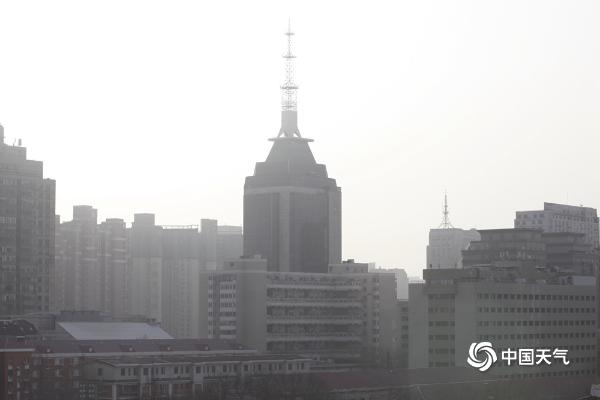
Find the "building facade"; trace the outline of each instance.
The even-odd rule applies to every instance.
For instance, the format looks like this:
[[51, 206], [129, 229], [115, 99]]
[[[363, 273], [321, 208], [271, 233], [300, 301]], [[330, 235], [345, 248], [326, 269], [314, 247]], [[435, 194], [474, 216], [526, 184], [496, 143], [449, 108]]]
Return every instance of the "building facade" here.
[[98, 259], [101, 277], [101, 289], [100, 296], [101, 310], [115, 318], [121, 318], [128, 315], [129, 294], [127, 290], [127, 274], [129, 247], [128, 234], [125, 223], [122, 219], [110, 218], [100, 224], [98, 228], [99, 244], [98, 248], [99, 252]]
[[396, 309], [395, 279], [392, 273], [368, 273], [366, 264], [347, 263], [331, 265], [329, 273], [287, 273], [268, 271], [266, 260], [255, 258], [231, 262], [227, 270], [207, 273], [201, 280], [201, 326], [207, 328], [200, 333], [206, 337], [235, 340], [259, 350], [280, 353], [295, 353], [320, 357], [351, 360], [374, 357], [391, 351], [393, 347], [393, 327]]
[[478, 231], [481, 236], [480, 240], [471, 242], [467, 249], [462, 251], [463, 263], [464, 268], [476, 265], [482, 265], [493, 264], [497, 266], [529, 266], [533, 267], [546, 265], [546, 247], [542, 231], [538, 229], [528, 229], [524, 228], [514, 229], [498, 229], [480, 230]]
[[199, 337], [199, 271], [214, 270], [226, 259], [234, 259], [241, 257], [242, 227], [219, 226], [216, 220], [203, 219], [200, 232], [197, 225], [181, 226], [157, 226], [154, 214], [135, 214], [132, 226], [128, 228], [122, 219], [111, 218], [97, 224], [97, 212], [92, 206], [74, 206], [73, 221], [61, 223], [57, 217], [56, 266], [53, 276], [54, 292], [52, 310], [102, 311], [114, 319], [140, 317], [160, 322], [173, 336], [180, 338]]
[[544, 233], [541, 229], [527, 228], [480, 230], [481, 240], [471, 242], [468, 248], [462, 251], [464, 267], [491, 264], [498, 266], [515, 266], [548, 267], [555, 268], [565, 273], [588, 276], [596, 276], [600, 266], [600, 252], [587, 242], [583, 233], [558, 232], [554, 233]]
[[31, 312], [48, 311], [50, 306], [50, 281], [54, 266], [54, 247], [55, 181], [43, 178], [43, 162], [28, 160], [25, 147], [4, 144], [4, 129], [0, 124], [0, 314], [19, 314]]
[[466, 249], [472, 241], [480, 240], [480, 236], [476, 229], [465, 230], [457, 228], [440, 228], [429, 230], [429, 241], [426, 250], [426, 262], [427, 268], [463, 268], [462, 250]]
[[[488, 373], [505, 378], [538, 378], [578, 376], [594, 376], [596, 372], [596, 338], [597, 308], [595, 280], [594, 276], [576, 277], [550, 270], [532, 267], [499, 267], [489, 266], [458, 269], [424, 270], [425, 283], [410, 285], [409, 368], [466, 366], [470, 344], [477, 342], [490, 342], [498, 355], [498, 360]], [[511, 364], [499, 358], [502, 351], [520, 349], [563, 349], [568, 351], [568, 366], [561, 362], [544, 363], [521, 367], [516, 361]]]
[[596, 208], [576, 206], [544, 202], [544, 210], [526, 211], [517, 211], [514, 223], [514, 228], [533, 228], [540, 229], [547, 233], [562, 232], [583, 233], [585, 236], [585, 242], [596, 248], [600, 247], [599, 222]]
[[140, 315], [160, 321], [162, 320], [163, 273], [162, 244], [162, 227], [155, 225], [155, 214], [135, 214], [133, 223], [129, 232], [130, 250], [127, 279], [127, 289], [129, 296], [129, 314]]
[[369, 272], [383, 272], [392, 273], [395, 275], [396, 283], [396, 292], [398, 300], [404, 300], [408, 299], [408, 276], [405, 269], [401, 268], [395, 268], [377, 267], [369, 265]]
[[102, 310], [101, 295], [103, 285], [99, 261], [99, 240], [97, 228], [97, 210], [90, 206], [80, 205], [73, 207], [73, 220], [56, 225], [56, 251], [55, 269], [53, 280], [55, 297], [53, 303], [57, 310]]
[[186, 338], [199, 337], [199, 291], [201, 264], [201, 236], [196, 228], [177, 227], [162, 230], [162, 315], [160, 320], [163, 327], [172, 335], [179, 338]]
[[53, 299], [52, 310], [104, 311], [114, 317], [122, 317], [128, 314], [127, 266], [128, 258], [128, 240], [125, 222], [120, 219], [108, 219], [100, 224], [97, 223], [97, 210], [90, 206], [73, 206], [73, 220], [61, 223], [58, 216], [56, 220], [55, 267], [53, 278]]
[[291, 74], [294, 57], [291, 53], [291, 40], [293, 33], [288, 31], [288, 52], [284, 57], [288, 66], [288, 75], [282, 89], [281, 129], [278, 136], [272, 140], [273, 145], [266, 160], [256, 164], [254, 175], [246, 178], [244, 189], [244, 255], [248, 257], [260, 256], [266, 259], [269, 271], [327, 273], [328, 264], [341, 263], [341, 190], [333, 179], [328, 176], [325, 165], [317, 163], [309, 147], [311, 140], [301, 137], [297, 124], [296, 87]]
[[308, 374], [312, 360], [292, 355], [282, 356], [264, 355], [233, 342], [214, 340], [179, 340], [175, 339], [159, 340], [146, 339], [130, 340], [52, 340], [36, 341], [11, 339], [0, 342], [0, 400], [57, 400], [202, 399], [206, 396], [237, 390], [250, 394], [258, 379], [273, 383], [281, 379]]

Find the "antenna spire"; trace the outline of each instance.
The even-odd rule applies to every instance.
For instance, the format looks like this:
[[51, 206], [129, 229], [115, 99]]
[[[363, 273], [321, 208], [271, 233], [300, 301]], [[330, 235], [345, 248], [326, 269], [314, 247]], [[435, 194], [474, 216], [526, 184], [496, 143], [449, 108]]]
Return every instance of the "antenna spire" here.
[[287, 37], [287, 51], [283, 56], [285, 64], [285, 79], [283, 85], [281, 85], [282, 105], [282, 124], [279, 132], [278, 137], [292, 138], [296, 137], [301, 138], [297, 125], [297, 93], [298, 87], [294, 81], [294, 59], [296, 58], [292, 50], [292, 38], [294, 34], [291, 29], [291, 20], [288, 18], [288, 28], [285, 34]]
[[447, 199], [447, 193], [445, 192], [444, 200], [443, 217], [442, 221], [438, 228], [448, 229], [453, 228], [454, 228], [450, 221], [449, 216], [448, 204]]

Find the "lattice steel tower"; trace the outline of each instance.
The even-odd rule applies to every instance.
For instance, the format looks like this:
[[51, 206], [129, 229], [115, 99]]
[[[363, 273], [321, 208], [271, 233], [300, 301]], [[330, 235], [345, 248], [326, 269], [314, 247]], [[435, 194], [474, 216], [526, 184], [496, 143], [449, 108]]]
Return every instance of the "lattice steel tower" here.
[[288, 19], [288, 30], [284, 33], [287, 37], [287, 51], [283, 56], [285, 63], [285, 79], [283, 85], [281, 85], [282, 107], [282, 122], [278, 137], [297, 138], [301, 138], [297, 125], [297, 93], [298, 87], [294, 81], [294, 64], [295, 56], [292, 50], [292, 38], [294, 34], [291, 29], [291, 24]]
[[450, 221], [449, 216], [448, 204], [447, 199], [447, 193], [445, 193], [444, 199], [443, 218], [441, 223], [438, 228], [448, 229], [453, 228], [454, 228]]

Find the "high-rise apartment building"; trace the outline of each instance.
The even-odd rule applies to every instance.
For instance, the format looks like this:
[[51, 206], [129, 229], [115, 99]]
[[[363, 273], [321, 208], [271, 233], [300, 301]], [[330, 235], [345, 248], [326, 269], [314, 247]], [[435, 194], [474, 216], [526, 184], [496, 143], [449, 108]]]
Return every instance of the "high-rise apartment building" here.
[[127, 280], [127, 290], [129, 297], [129, 313], [133, 315], [139, 315], [161, 321], [162, 317], [162, 297], [163, 293], [162, 282], [163, 278], [162, 237], [162, 227], [156, 225], [154, 214], [139, 213], [134, 215], [134, 221], [129, 232], [130, 249]]
[[289, 29], [286, 34], [290, 42], [285, 57], [288, 74], [282, 88], [282, 122], [279, 134], [273, 141], [273, 145], [265, 162], [256, 163], [254, 175], [246, 178], [244, 193], [244, 254], [249, 257], [259, 255], [266, 259], [269, 271], [326, 273], [328, 265], [341, 262], [341, 189], [337, 186], [336, 181], [328, 176], [325, 165], [317, 163], [309, 147], [310, 139], [302, 138], [297, 127], [296, 86], [291, 75], [294, 56], [291, 52], [291, 38], [293, 34]]
[[4, 143], [4, 129], [0, 124], [0, 314], [18, 314], [50, 310], [50, 284], [51, 274], [54, 268], [54, 248], [55, 180], [43, 179], [43, 162], [28, 160], [25, 147], [8, 145]]
[[128, 247], [128, 234], [124, 220], [116, 218], [110, 218], [100, 224], [97, 230], [99, 238], [98, 251], [98, 260], [101, 278], [100, 309], [115, 318], [120, 318], [128, 315], [129, 294], [127, 290], [127, 272], [129, 248]]
[[90, 206], [81, 205], [73, 207], [73, 220], [56, 225], [56, 265], [53, 278], [54, 290], [53, 307], [57, 310], [102, 310], [101, 295], [103, 284], [98, 257], [99, 253], [99, 245], [97, 227], [97, 210]]
[[162, 231], [162, 309], [161, 324], [173, 337], [185, 338], [199, 337], [199, 311], [200, 302], [199, 297], [200, 271], [204, 269], [201, 265], [201, 237], [197, 228], [189, 227], [165, 227]]
[[243, 255], [243, 230], [241, 226], [222, 225], [217, 227], [216, 258], [217, 269], [222, 269], [226, 260], [237, 259]]
[[585, 242], [596, 248], [600, 247], [599, 222], [596, 208], [576, 206], [544, 202], [544, 210], [526, 211], [517, 211], [514, 223], [514, 228], [533, 228], [540, 229], [547, 233], [556, 232], [566, 232], [581, 233], [585, 234]]
[[97, 224], [97, 210], [89, 205], [73, 206], [73, 220], [60, 223], [59, 217], [56, 218], [55, 267], [52, 279], [53, 288], [52, 311], [72, 310], [85, 311], [103, 311], [114, 317], [122, 317], [128, 314], [127, 266], [128, 258], [128, 240], [125, 222], [121, 219], [108, 219], [101, 224]]
[[218, 221], [214, 219], [202, 219], [200, 229], [202, 251], [201, 249], [201, 264], [204, 270], [215, 270], [221, 267], [218, 263], [217, 257], [218, 227]]
[[158, 321], [173, 336], [181, 338], [191, 338], [199, 336], [199, 271], [214, 270], [226, 259], [238, 259], [241, 255], [242, 232], [241, 227], [219, 226], [216, 220], [203, 219], [200, 232], [197, 225], [177, 226], [157, 226], [153, 214], [135, 214], [132, 226], [128, 228], [122, 219], [111, 218], [97, 225], [97, 211], [89, 206], [75, 206], [73, 220], [61, 223], [57, 216], [56, 267], [53, 276], [54, 293], [52, 310], [90, 310], [101, 311], [113, 318], [126, 318], [141, 317]]

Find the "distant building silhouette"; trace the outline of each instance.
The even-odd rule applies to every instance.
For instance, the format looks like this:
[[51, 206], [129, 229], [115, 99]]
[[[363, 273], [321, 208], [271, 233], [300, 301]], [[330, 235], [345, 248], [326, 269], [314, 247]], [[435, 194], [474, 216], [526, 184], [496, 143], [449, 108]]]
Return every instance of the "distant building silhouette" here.
[[462, 268], [463, 264], [461, 251], [467, 248], [470, 242], [475, 240], [479, 240], [480, 236], [478, 232], [474, 229], [467, 230], [456, 228], [450, 223], [447, 196], [444, 197], [443, 220], [437, 229], [430, 229], [429, 234], [429, 241], [426, 250], [426, 262], [427, 268]]
[[285, 56], [287, 76], [282, 89], [282, 122], [279, 134], [273, 141], [273, 145], [265, 162], [256, 163], [254, 175], [246, 178], [244, 193], [244, 255], [251, 257], [257, 255], [264, 257], [268, 263], [268, 270], [287, 272], [327, 272], [328, 265], [341, 262], [341, 190], [334, 179], [328, 177], [325, 165], [317, 163], [309, 147], [310, 140], [301, 137], [297, 124], [296, 92], [297, 87], [293, 81], [291, 43], [292, 32], [288, 29], [288, 51]]
[[128, 299], [127, 284], [128, 240], [128, 233], [124, 219], [110, 218], [98, 225], [99, 247], [98, 261], [100, 270], [102, 289], [100, 295], [100, 301], [102, 305], [102, 310], [114, 317], [121, 317], [129, 315], [127, 304]]
[[198, 337], [199, 328], [199, 280], [201, 271], [220, 269], [224, 259], [237, 258], [242, 255], [242, 228], [234, 226], [219, 226], [217, 220], [203, 219], [200, 232], [197, 225], [175, 225], [161, 226], [156, 224], [154, 214], [135, 214], [132, 226], [128, 228], [122, 219], [111, 218], [97, 224], [97, 210], [90, 206], [74, 206], [72, 221], [60, 223], [60, 219], [56, 217], [56, 266], [53, 276], [52, 310], [57, 312], [66, 310], [85, 311], [100, 311], [114, 318], [130, 318], [138, 316], [157, 321], [173, 336], [183, 338]]
[[175, 337], [198, 337], [199, 311], [199, 289], [200, 271], [204, 269], [200, 263], [202, 256], [201, 236], [196, 227], [171, 227], [167, 229], [163, 227], [162, 234], [162, 315], [160, 320], [164, 328]]
[[56, 262], [53, 280], [54, 293], [52, 303], [54, 310], [102, 310], [101, 293], [104, 289], [99, 262], [99, 243], [97, 219], [97, 209], [87, 205], [73, 206], [73, 220], [62, 223], [57, 219], [56, 234]]
[[600, 247], [599, 221], [596, 208], [550, 203], [544, 202], [544, 210], [526, 211], [517, 211], [514, 223], [514, 228], [531, 228], [542, 229], [545, 233], [556, 232], [566, 232], [581, 233], [585, 234], [585, 241], [596, 248]]
[[0, 314], [19, 314], [49, 310], [50, 296], [50, 274], [54, 267], [54, 225], [55, 203], [55, 180], [43, 179], [43, 162], [27, 159], [26, 148], [21, 146], [10, 146], [4, 143], [4, 129], [0, 124], [0, 308]]

